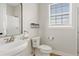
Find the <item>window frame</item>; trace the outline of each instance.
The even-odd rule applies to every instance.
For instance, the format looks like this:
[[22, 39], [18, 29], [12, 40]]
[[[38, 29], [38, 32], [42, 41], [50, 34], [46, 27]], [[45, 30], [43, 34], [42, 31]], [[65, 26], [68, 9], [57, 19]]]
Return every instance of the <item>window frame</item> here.
[[[69, 7], [69, 13], [68, 11], [69, 17], [69, 24], [67, 25], [62, 25], [64, 24], [59, 25], [53, 24], [53, 26], [50, 22], [51, 17], [50, 16], [50, 6], [58, 3], [51, 3], [53, 4], [49, 4], [48, 6], [49, 14], [48, 12], [49, 16], [48, 17], [49, 21], [47, 22], [49, 22], [48, 26], [51, 27], [72, 27], [72, 3], [68, 3], [70, 4]], [[61, 14], [62, 14], [62, 13], [61, 12]]]

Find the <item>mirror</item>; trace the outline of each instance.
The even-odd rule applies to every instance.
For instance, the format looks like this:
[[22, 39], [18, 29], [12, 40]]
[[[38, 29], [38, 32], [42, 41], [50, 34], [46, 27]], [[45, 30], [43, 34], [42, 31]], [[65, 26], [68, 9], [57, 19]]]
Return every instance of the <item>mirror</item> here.
[[0, 35], [4, 36], [5, 35], [12, 35], [21, 34], [22, 32], [22, 22], [21, 24], [22, 20], [22, 4], [18, 3], [0, 3]]

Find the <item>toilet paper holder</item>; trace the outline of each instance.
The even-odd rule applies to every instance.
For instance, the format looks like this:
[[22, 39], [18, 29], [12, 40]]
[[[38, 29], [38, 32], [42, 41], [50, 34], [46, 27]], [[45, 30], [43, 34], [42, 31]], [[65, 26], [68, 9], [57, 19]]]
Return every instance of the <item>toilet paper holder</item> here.
[[48, 37], [48, 39], [52, 40], [56, 39], [53, 37]]

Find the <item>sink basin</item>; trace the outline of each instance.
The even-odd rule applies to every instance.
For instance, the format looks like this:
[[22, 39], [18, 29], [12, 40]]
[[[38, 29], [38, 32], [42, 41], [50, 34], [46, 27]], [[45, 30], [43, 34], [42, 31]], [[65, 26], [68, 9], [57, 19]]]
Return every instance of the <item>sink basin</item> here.
[[10, 39], [10, 37], [2, 37], [4, 38], [0, 38], [0, 46], [4, 45], [5, 43], [6, 45], [6, 40], [4, 39]]
[[0, 45], [0, 56], [5, 56], [3, 55], [7, 56], [8, 54], [8, 56], [13, 55], [15, 55], [19, 52], [26, 48], [28, 44], [29, 39], [25, 40], [17, 40], [19, 39], [16, 40], [13, 42], [2, 45]]

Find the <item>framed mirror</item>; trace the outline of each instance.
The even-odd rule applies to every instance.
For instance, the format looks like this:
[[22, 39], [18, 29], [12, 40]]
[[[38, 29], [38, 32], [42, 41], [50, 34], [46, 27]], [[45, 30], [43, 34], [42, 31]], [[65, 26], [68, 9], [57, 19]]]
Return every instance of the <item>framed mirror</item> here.
[[0, 36], [3, 36], [8, 35], [6, 36], [10, 35], [14, 35], [21, 34], [23, 33], [22, 28], [23, 30], [22, 25], [22, 4], [20, 3], [0, 3]]

